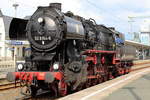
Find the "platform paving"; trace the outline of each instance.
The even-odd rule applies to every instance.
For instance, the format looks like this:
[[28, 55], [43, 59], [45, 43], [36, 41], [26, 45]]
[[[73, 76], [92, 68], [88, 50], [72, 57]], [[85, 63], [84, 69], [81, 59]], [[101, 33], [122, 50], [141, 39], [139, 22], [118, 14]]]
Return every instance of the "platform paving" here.
[[114, 92], [110, 94], [105, 98], [102, 100], [150, 100], [150, 73], [149, 73], [145, 75], [144, 75], [140, 78], [128, 84]]

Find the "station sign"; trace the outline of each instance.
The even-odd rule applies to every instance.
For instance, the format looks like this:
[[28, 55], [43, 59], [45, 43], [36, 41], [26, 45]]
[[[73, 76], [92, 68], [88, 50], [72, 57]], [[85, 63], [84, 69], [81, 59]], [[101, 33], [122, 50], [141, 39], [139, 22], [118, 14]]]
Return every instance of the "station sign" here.
[[6, 43], [8, 43], [10, 45], [23, 45], [23, 42], [22, 41], [18, 41], [12, 40], [10, 41], [6, 41]]
[[17, 41], [11, 41], [11, 43], [9, 44], [14, 45], [23, 45], [23, 42]]

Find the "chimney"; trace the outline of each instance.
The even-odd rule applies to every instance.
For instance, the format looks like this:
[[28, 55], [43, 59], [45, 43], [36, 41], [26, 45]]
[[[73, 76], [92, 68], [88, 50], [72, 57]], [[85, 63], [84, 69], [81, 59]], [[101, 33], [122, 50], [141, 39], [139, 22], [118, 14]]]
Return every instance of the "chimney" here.
[[61, 3], [50, 3], [49, 6], [50, 7], [54, 8], [60, 11], [61, 11]]

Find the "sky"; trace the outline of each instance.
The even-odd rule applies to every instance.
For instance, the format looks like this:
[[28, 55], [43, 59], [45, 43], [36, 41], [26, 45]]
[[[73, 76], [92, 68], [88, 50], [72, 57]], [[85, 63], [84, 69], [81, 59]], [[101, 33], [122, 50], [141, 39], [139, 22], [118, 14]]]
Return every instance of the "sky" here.
[[[52, 2], [58, 2], [62, 3], [62, 8], [63, 12], [70, 11], [72, 11], [75, 15], [79, 15], [88, 19], [88, 18], [92, 18], [95, 19], [98, 24], [103, 24], [109, 27], [115, 27], [115, 29], [125, 34], [129, 33], [131, 31], [130, 28], [131, 28], [130, 25], [129, 21], [128, 16], [149, 16], [150, 14], [150, 8], [149, 3], [150, 5], [150, 0], [1, 0], [0, 7], [4, 15], [13, 16], [15, 15], [15, 12], [13, 7], [12, 6], [13, 3], [17, 2], [19, 5], [17, 12], [17, 17], [21, 17], [22, 18], [29, 15], [32, 15], [35, 10], [36, 10], [37, 6], [47, 6]], [[139, 31], [139, 23], [141, 19], [134, 19], [134, 21], [132, 24], [133, 29], [131, 30]]]

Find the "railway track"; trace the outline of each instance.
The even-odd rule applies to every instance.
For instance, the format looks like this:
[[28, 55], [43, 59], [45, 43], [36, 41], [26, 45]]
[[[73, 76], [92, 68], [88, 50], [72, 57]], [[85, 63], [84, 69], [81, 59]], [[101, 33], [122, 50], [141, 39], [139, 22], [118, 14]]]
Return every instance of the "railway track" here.
[[[41, 91], [41, 93], [40, 91], [34, 99], [33, 97], [21, 94], [18, 98], [17, 96], [15, 100], [48, 100], [51, 99], [49, 100], [54, 100], [54, 97], [51, 95], [48, 94], [53, 94], [48, 91]], [[20, 82], [15, 83], [13, 82], [8, 82], [7, 83], [6, 79], [4, 79], [0, 81], [6, 81], [5, 83], [1, 84], [0, 85], [0, 92], [5, 91], [9, 91], [6, 93], [9, 93], [10, 89], [12, 91], [17, 88], [18, 88], [18, 92], [19, 90], [20, 92], [19, 88], [20, 89], [19, 87], [21, 87], [20, 84]], [[49, 99], [47, 99], [48, 97]]]
[[[56, 100], [56, 97], [53, 97], [53, 96], [50, 91], [42, 91], [44, 92], [40, 92], [35, 96], [37, 97], [25, 96], [24, 95], [22, 96], [15, 99], [17, 100]], [[58, 99], [58, 98], [57, 97], [57, 99]]]
[[[18, 81], [17, 83], [11, 82], [12, 83], [8, 82], [7, 83], [1, 84], [0, 85], [0, 91], [8, 90], [11, 89], [20, 87], [20, 83]], [[16, 84], [16, 85], [15, 86], [15, 84]]]

